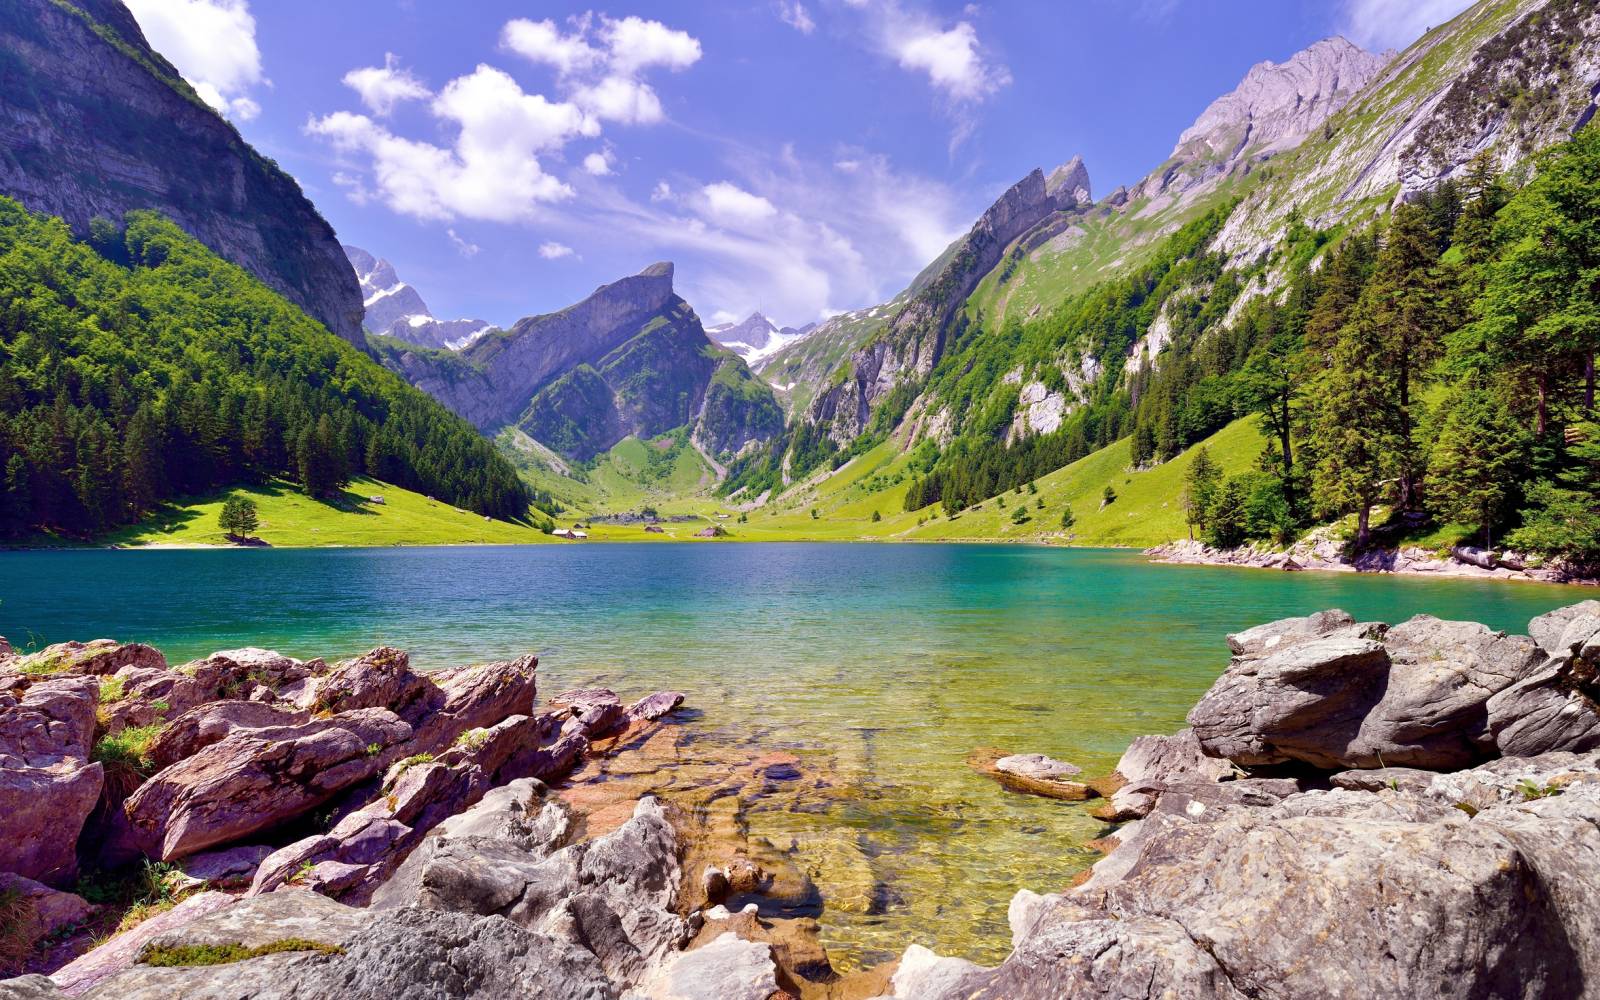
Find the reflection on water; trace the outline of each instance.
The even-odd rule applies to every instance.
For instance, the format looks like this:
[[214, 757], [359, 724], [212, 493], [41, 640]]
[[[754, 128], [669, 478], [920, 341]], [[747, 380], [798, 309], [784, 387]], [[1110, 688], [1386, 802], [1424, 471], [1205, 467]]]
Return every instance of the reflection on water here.
[[802, 809], [754, 810], [751, 831], [802, 854], [823, 892], [825, 938], [842, 965], [892, 956], [911, 940], [990, 962], [1007, 951], [1006, 906], [1016, 889], [1058, 890], [1093, 857], [1079, 846], [1102, 831], [1083, 806], [1009, 794], [964, 765], [978, 745], [1046, 753], [1102, 773], [1133, 736], [1174, 730], [1227, 660], [1223, 634], [1278, 617], [1339, 606], [1362, 618], [1396, 621], [1423, 612], [1521, 631], [1530, 617], [1591, 595], [1579, 589], [1513, 584], [1149, 566], [1135, 553], [994, 546], [659, 545], [517, 548], [0, 553], [0, 631], [17, 646], [100, 636], [151, 642], [175, 661], [246, 643], [331, 658], [385, 643], [408, 649], [420, 666], [441, 666], [539, 652], [545, 693], [592, 680], [631, 694], [671, 687], [687, 692], [705, 739], [791, 750], [843, 792]]

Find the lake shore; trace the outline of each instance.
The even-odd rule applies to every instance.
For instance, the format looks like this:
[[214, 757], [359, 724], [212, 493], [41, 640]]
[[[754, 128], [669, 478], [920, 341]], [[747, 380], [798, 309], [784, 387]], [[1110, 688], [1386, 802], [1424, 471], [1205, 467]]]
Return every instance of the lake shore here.
[[1340, 543], [1310, 538], [1284, 550], [1255, 544], [1222, 550], [1193, 539], [1181, 540], [1143, 550], [1153, 563], [1165, 565], [1212, 566], [1294, 572], [1350, 573], [1483, 580], [1575, 586], [1600, 586], [1600, 578], [1576, 573], [1559, 564], [1549, 567], [1531, 566], [1513, 556], [1504, 560], [1499, 554], [1476, 549], [1456, 549], [1447, 557], [1415, 546], [1370, 550], [1352, 559]]

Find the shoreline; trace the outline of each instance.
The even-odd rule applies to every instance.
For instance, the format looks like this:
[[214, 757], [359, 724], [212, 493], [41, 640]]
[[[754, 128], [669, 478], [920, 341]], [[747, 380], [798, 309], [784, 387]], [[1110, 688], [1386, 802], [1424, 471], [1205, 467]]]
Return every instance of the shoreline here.
[[1553, 586], [1600, 587], [1600, 579], [1566, 575], [1560, 571], [1537, 568], [1514, 568], [1504, 565], [1491, 569], [1453, 557], [1445, 558], [1415, 546], [1368, 551], [1352, 562], [1328, 541], [1302, 542], [1282, 551], [1252, 546], [1217, 550], [1197, 540], [1180, 540], [1142, 550], [1152, 565], [1199, 566], [1284, 572], [1311, 572], [1381, 576], [1401, 576], [1428, 579], [1540, 584]]

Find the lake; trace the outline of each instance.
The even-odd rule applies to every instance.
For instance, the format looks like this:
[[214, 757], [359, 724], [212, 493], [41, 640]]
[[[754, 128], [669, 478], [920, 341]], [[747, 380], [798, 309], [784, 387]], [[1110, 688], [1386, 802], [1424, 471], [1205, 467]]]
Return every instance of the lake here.
[[666, 687], [685, 691], [707, 738], [790, 750], [850, 791], [819, 811], [753, 813], [752, 832], [824, 859], [815, 877], [830, 905], [822, 917], [825, 939], [841, 967], [895, 956], [911, 941], [991, 962], [1010, 950], [1005, 908], [1016, 889], [1058, 890], [1095, 857], [1080, 845], [1104, 831], [1083, 806], [1011, 794], [968, 769], [964, 759], [977, 746], [1046, 753], [1104, 773], [1137, 734], [1172, 732], [1228, 661], [1224, 634], [1280, 617], [1340, 606], [1360, 618], [1396, 622], [1422, 612], [1521, 632], [1531, 617], [1594, 595], [1586, 589], [1495, 582], [1152, 566], [1134, 552], [998, 546], [770, 544], [617, 545], [478, 548], [0, 552], [0, 632], [19, 647], [102, 636], [157, 645], [175, 662], [246, 644], [332, 659], [385, 643], [408, 649], [416, 666], [437, 667], [538, 652], [544, 695], [581, 683], [604, 682], [628, 698]]

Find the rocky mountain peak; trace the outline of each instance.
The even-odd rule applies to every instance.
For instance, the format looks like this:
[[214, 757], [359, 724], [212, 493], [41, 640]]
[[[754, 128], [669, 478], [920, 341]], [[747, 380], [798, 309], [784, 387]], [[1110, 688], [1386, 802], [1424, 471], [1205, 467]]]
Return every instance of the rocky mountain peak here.
[[412, 286], [401, 280], [392, 263], [358, 247], [344, 244], [343, 249], [359, 281], [365, 311], [363, 326], [372, 332], [421, 346], [459, 350], [470, 344], [492, 327], [486, 322], [472, 319], [442, 321], [435, 318], [418, 291]]
[[1093, 203], [1089, 173], [1081, 156], [1074, 156], [1071, 160], [1053, 170], [1046, 180], [1046, 192], [1052, 195], [1069, 194], [1080, 206]]
[[1178, 140], [1173, 156], [1223, 155], [1232, 159], [1248, 147], [1278, 149], [1294, 146], [1350, 100], [1388, 64], [1394, 53], [1371, 54], [1343, 37], [1332, 37], [1315, 43], [1284, 62], [1265, 61], [1253, 66], [1236, 89], [1213, 102]]

